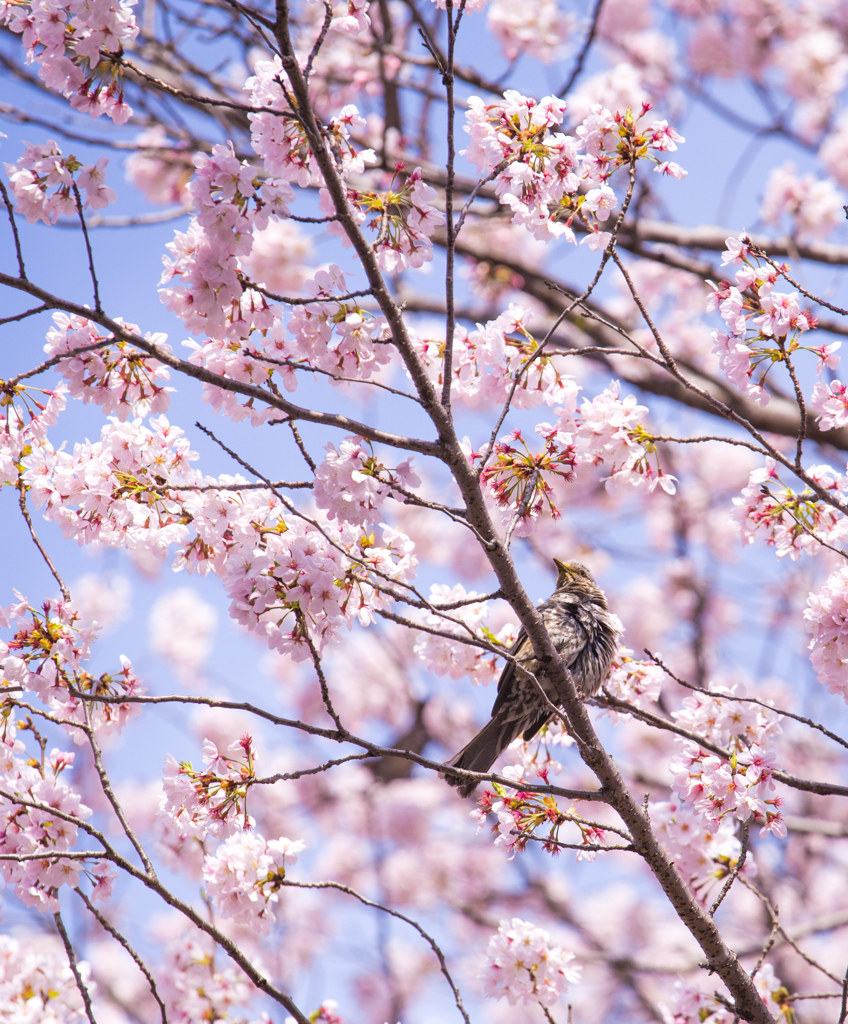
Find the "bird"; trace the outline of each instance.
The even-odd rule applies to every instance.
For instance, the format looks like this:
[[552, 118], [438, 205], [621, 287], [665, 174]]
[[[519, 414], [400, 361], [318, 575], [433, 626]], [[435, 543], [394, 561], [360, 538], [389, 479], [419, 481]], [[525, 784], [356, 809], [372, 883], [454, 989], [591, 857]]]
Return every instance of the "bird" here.
[[[609, 611], [606, 598], [588, 569], [581, 562], [553, 559], [557, 574], [556, 588], [549, 598], [537, 606], [552, 642], [580, 695], [590, 697], [597, 693], [608, 674], [622, 630], [618, 619]], [[541, 672], [531, 644], [523, 627], [509, 652], [513, 656], [501, 673], [489, 723], [445, 765], [446, 769], [454, 768], [483, 773], [488, 771], [504, 749], [520, 735], [527, 742], [554, 716], [528, 672], [534, 674], [551, 703], [559, 704], [559, 697], [551, 680]], [[470, 796], [478, 784], [475, 780], [467, 780], [446, 770], [441, 775], [465, 797]]]

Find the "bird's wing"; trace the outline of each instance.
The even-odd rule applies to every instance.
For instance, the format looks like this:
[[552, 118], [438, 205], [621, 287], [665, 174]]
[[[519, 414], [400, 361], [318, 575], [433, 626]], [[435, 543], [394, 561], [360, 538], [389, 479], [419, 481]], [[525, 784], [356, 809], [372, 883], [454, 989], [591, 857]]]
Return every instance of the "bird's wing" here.
[[[492, 715], [496, 714], [502, 707], [515, 676], [515, 665], [513, 661], [508, 661], [505, 665], [499, 678], [497, 695], [492, 710]], [[510, 654], [515, 657], [527, 639], [526, 631], [521, 627], [517, 637], [510, 649]]]

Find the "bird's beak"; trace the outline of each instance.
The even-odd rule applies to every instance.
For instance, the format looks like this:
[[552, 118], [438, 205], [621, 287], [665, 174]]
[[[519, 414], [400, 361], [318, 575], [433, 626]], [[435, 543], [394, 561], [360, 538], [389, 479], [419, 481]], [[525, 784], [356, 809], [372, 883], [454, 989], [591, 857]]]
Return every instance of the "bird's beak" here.
[[560, 573], [567, 573], [569, 570], [567, 564], [558, 559], [554, 558], [553, 560], [559, 574]]

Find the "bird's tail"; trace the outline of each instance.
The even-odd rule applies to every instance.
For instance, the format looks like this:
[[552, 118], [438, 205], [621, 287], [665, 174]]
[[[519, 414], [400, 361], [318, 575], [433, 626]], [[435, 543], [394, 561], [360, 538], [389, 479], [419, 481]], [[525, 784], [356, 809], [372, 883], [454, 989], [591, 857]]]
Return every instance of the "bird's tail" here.
[[[496, 715], [475, 737], [446, 764], [446, 768], [454, 768], [483, 773], [488, 771], [501, 753], [522, 731], [522, 721], [504, 716]], [[448, 771], [439, 773], [449, 784], [458, 788], [463, 797], [471, 796], [478, 783], [473, 780], [466, 780]]]

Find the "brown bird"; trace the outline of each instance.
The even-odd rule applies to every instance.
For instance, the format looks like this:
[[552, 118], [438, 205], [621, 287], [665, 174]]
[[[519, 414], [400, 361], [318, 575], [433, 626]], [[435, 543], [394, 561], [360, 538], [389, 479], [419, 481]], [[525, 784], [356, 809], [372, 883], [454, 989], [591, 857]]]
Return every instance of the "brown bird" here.
[[[555, 592], [538, 607], [553, 644], [570, 673], [578, 693], [585, 697], [593, 696], [607, 677], [620, 633], [616, 620], [609, 612], [605, 596], [586, 567], [577, 561], [565, 562], [554, 559], [558, 574]], [[553, 716], [533, 680], [521, 670], [534, 674], [551, 703], [559, 704], [558, 694], [548, 677], [539, 673], [539, 665], [523, 627], [510, 651], [515, 660], [507, 663], [501, 674], [490, 721], [445, 767], [486, 773], [504, 749], [520, 735], [529, 741]], [[471, 795], [477, 784], [446, 772], [443, 776], [465, 796]]]

